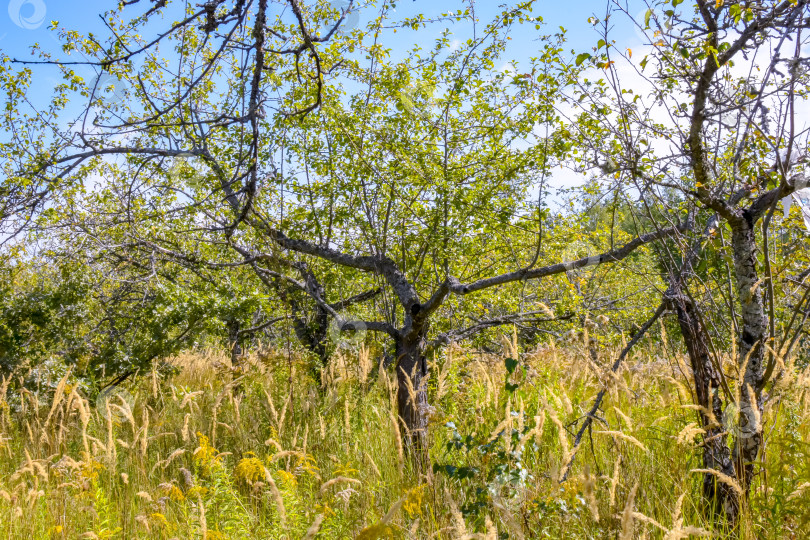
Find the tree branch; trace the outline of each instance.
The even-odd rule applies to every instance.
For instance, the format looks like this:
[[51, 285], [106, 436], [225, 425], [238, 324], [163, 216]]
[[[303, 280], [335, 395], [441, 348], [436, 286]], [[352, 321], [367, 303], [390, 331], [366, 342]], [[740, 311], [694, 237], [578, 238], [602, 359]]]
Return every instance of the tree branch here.
[[[577, 451], [585, 432], [591, 425], [607, 391], [606, 386], [599, 391], [592, 407], [586, 415], [582, 425], [577, 433], [574, 443], [574, 450], [568, 462], [563, 469], [565, 472], [562, 477], [561, 482], [566, 480], [578, 452]], [[663, 313], [666, 310], [667, 302], [665, 299], [659, 306], [652, 316], [639, 330], [628, 343], [614, 362], [611, 368], [611, 373], [616, 374], [623, 361], [632, 348], [636, 345]]]
[[659, 230], [639, 236], [622, 246], [601, 254], [582, 258], [574, 261], [564, 262], [533, 269], [525, 269], [496, 276], [476, 281], [466, 285], [462, 285], [456, 281], [447, 284], [447, 288], [455, 294], [464, 295], [495, 286], [517, 281], [535, 279], [566, 272], [572, 270], [607, 263], [620, 261], [628, 256], [638, 248], [648, 243], [666, 238], [689, 229], [687, 223], [677, 226]]

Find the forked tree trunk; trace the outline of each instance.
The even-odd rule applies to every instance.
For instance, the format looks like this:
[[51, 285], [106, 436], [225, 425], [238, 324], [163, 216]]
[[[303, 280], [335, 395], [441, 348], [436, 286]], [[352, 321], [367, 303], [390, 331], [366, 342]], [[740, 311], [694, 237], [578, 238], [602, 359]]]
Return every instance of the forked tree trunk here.
[[[705, 433], [703, 437], [703, 468], [717, 471], [734, 478], [735, 472], [729, 448], [724, 434], [723, 417], [723, 403], [720, 396], [721, 376], [710, 355], [708, 339], [702, 326], [696, 308], [690, 298], [683, 294], [678, 284], [673, 282], [668, 292], [669, 306], [676, 311], [681, 332], [684, 339], [693, 373], [696, 398], [701, 409], [699, 413]], [[736, 523], [739, 514], [740, 502], [738, 494], [727, 484], [719, 481], [715, 475], [704, 473], [702, 491], [712, 514], [719, 517], [723, 516], [731, 523]]]
[[424, 330], [414, 330], [396, 340], [396, 366], [398, 413], [406, 428], [406, 442], [415, 449], [422, 449], [426, 448], [428, 421], [427, 379], [428, 374], [425, 353], [425, 343]]
[[[694, 376], [695, 390], [704, 430], [703, 467], [718, 471], [738, 481], [746, 497], [753, 481], [753, 469], [762, 441], [762, 382], [764, 374], [764, 345], [767, 335], [767, 323], [761, 286], [756, 267], [756, 235], [752, 224], [744, 217], [731, 222], [735, 283], [741, 310], [742, 327], [740, 331], [737, 364], [743, 376], [738, 391], [739, 401], [736, 405], [736, 418], [723, 418], [723, 402], [720, 397], [721, 375], [710, 354], [709, 339], [701, 322], [697, 306], [683, 293], [678, 283], [673, 279], [668, 292], [671, 307], [677, 311], [681, 332], [684, 338]], [[719, 481], [714, 475], [705, 474], [702, 491], [714, 511], [723, 515], [731, 523], [737, 523], [741, 502], [739, 495], [728, 485]], [[733, 449], [729, 450], [724, 431], [729, 428], [734, 438]], [[734, 426], [722, 426], [723, 419]]]

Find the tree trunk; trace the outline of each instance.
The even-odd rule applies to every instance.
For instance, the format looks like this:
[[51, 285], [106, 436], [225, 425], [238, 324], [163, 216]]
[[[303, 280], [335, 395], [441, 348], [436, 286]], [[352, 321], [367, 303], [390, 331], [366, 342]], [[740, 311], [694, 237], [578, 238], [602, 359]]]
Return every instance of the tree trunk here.
[[427, 378], [427, 361], [425, 355], [425, 332], [420, 329], [406, 333], [396, 341], [396, 361], [398, 413], [406, 428], [406, 442], [415, 449], [427, 449], [426, 444], [428, 421]]
[[309, 321], [301, 315], [297, 303], [293, 302], [295, 315], [293, 321], [293, 328], [298, 339], [316, 358], [316, 363], [312, 365], [312, 374], [320, 386], [323, 382], [323, 371], [329, 362], [328, 340], [329, 314], [319, 306], [315, 306], [311, 312], [312, 320]]
[[738, 480], [747, 493], [753, 479], [753, 467], [762, 442], [762, 425], [761, 420], [762, 402], [761, 389], [764, 367], [764, 346], [767, 335], [767, 323], [762, 292], [763, 286], [758, 278], [756, 263], [756, 236], [754, 226], [745, 218], [732, 225], [732, 243], [736, 283], [741, 309], [742, 324], [739, 346], [738, 364], [743, 374], [743, 383], [739, 390], [738, 421], [733, 451], [733, 457]]
[[[237, 378], [241, 376], [243, 372], [243, 351], [239, 334], [241, 325], [238, 319], [232, 318], [227, 321], [228, 333], [228, 342], [231, 358], [232, 377]], [[241, 395], [243, 391], [241, 380], [232, 388], [237, 396]]]
[[[696, 398], [702, 409], [699, 413], [705, 433], [703, 437], [703, 468], [719, 471], [733, 478], [736, 475], [722, 424], [723, 412], [723, 403], [720, 395], [721, 375], [712, 361], [708, 345], [708, 339], [698, 317], [697, 308], [689, 297], [683, 294], [679, 285], [673, 281], [668, 292], [670, 307], [676, 311], [681, 332], [685, 342], [693, 373]], [[736, 523], [739, 513], [740, 503], [738, 495], [730, 486], [717, 480], [716, 476], [705, 472], [703, 479], [703, 495], [710, 508], [712, 514], [725, 517], [731, 523]]]
[[[301, 292], [275, 277], [272, 283], [281, 300], [291, 309], [293, 329], [297, 338], [305, 348], [315, 356], [317, 361], [312, 367], [312, 375], [321, 387], [323, 382], [323, 370], [328, 363], [329, 357], [328, 345], [329, 313], [321, 306], [316, 304], [310, 310], [307, 304], [313, 301], [307, 298], [299, 299]], [[324, 298], [324, 290], [313, 274], [307, 270], [302, 270], [311, 294], [316, 294], [320, 298]]]
[[228, 333], [228, 345], [231, 356], [232, 369], [236, 372], [241, 370], [242, 354], [243, 353], [239, 337], [240, 323], [237, 319], [234, 318], [227, 321]]
[[[756, 268], [756, 235], [752, 224], [745, 217], [731, 223], [736, 287], [741, 308], [742, 325], [739, 342], [737, 363], [743, 375], [738, 393], [739, 401], [736, 405], [736, 419], [723, 418], [723, 403], [720, 397], [721, 374], [712, 360], [708, 345], [709, 339], [701, 323], [697, 306], [683, 293], [679, 283], [673, 278], [668, 293], [671, 307], [676, 310], [680, 327], [688, 352], [693, 373], [697, 402], [703, 409], [700, 413], [704, 430], [703, 461], [704, 468], [718, 471], [737, 480], [747, 495], [753, 479], [753, 467], [762, 442], [762, 426], [761, 419], [762, 403], [761, 388], [764, 369], [764, 344], [768, 333], [761, 285]], [[705, 474], [703, 485], [703, 493], [714, 512], [723, 514], [730, 523], [737, 523], [741, 500], [729, 485], [719, 482], [712, 474]], [[722, 433], [726, 428], [734, 437], [734, 449], [730, 450]], [[733, 426], [722, 426], [722, 420], [733, 420]]]

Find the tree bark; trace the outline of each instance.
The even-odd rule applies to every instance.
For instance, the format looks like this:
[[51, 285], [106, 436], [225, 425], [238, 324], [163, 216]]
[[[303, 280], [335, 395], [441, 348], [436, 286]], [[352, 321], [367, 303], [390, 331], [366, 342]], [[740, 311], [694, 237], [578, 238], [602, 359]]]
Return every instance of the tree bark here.
[[[703, 468], [720, 471], [724, 474], [734, 478], [735, 472], [722, 424], [723, 412], [723, 403], [720, 396], [721, 376], [711, 357], [707, 337], [698, 315], [697, 308], [689, 297], [683, 294], [679, 285], [674, 278], [667, 295], [670, 307], [676, 311], [679, 325], [687, 350], [694, 378], [694, 385], [697, 402], [702, 408], [699, 412], [702, 426], [705, 431], [703, 438]], [[706, 472], [703, 477], [703, 495], [713, 515], [725, 517], [729, 523], [736, 523], [739, 514], [740, 502], [738, 494], [728, 485], [718, 481], [714, 475]]]
[[[228, 320], [226, 323], [228, 330], [228, 343], [231, 356], [232, 377], [235, 379], [242, 375], [243, 367], [243, 351], [240, 338], [240, 332], [241, 324], [235, 317]], [[243, 389], [241, 380], [233, 386], [234, 393], [238, 396], [242, 395]]]
[[[722, 375], [712, 359], [709, 349], [709, 338], [701, 322], [698, 309], [689, 297], [683, 294], [678, 278], [672, 278], [668, 295], [670, 306], [678, 313], [678, 321], [687, 349], [694, 377], [694, 384], [697, 402], [703, 408], [700, 413], [704, 431], [703, 458], [704, 468], [718, 471], [738, 481], [745, 494], [749, 492], [753, 479], [753, 468], [762, 443], [761, 413], [763, 404], [761, 390], [764, 373], [765, 349], [764, 344], [768, 334], [762, 289], [756, 266], [756, 234], [751, 216], [745, 212], [742, 217], [733, 216], [729, 221], [732, 231], [732, 243], [736, 288], [741, 309], [742, 326], [740, 330], [737, 363], [742, 376], [738, 383], [738, 399], [735, 419], [723, 418], [723, 402], [720, 396]], [[728, 485], [717, 481], [713, 474], [705, 474], [703, 485], [703, 493], [715, 513], [721, 513], [732, 523], [736, 523], [739, 516], [740, 498]], [[725, 430], [731, 431], [734, 438], [731, 451], [726, 442]], [[722, 420], [734, 425], [723, 427]]]
[[239, 319], [233, 318], [227, 321], [226, 323], [228, 330], [228, 345], [231, 356], [231, 363], [233, 371], [237, 371], [241, 369], [242, 357], [243, 352], [239, 336], [240, 326]]
[[398, 413], [406, 428], [406, 442], [415, 449], [427, 449], [428, 408], [427, 391], [428, 372], [425, 353], [426, 343], [424, 329], [413, 329], [396, 340], [396, 360]]
[[735, 276], [741, 311], [742, 325], [739, 343], [738, 365], [743, 375], [739, 391], [737, 435], [734, 442], [733, 457], [737, 477], [746, 493], [753, 481], [753, 467], [762, 442], [762, 432], [761, 413], [763, 404], [761, 390], [764, 371], [764, 346], [768, 330], [761, 283], [758, 277], [756, 262], [757, 245], [754, 226], [747, 216], [732, 225], [732, 242]]

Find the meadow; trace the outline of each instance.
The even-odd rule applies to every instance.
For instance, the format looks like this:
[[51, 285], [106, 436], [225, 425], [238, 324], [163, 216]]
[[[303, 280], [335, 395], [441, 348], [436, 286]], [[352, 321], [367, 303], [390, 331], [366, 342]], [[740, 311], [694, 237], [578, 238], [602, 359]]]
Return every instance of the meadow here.
[[[9, 539], [92, 538], [218, 539], [349, 538], [688, 538], [692, 537], [805, 538], [810, 530], [810, 469], [806, 458], [810, 434], [810, 376], [788, 363], [768, 398], [762, 421], [766, 438], [751, 495], [736, 530], [708, 520], [702, 508], [700, 430], [684, 359], [663, 344], [645, 341], [614, 376], [608, 368], [613, 350], [593, 358], [579, 341], [549, 342], [531, 351], [518, 351], [514, 337], [504, 336], [501, 354], [492, 354], [455, 346], [444, 350], [431, 367], [429, 449], [408, 449], [397, 421], [394, 372], [376, 365], [374, 351], [364, 348], [338, 353], [319, 387], [302, 359], [281, 349], [254, 353], [241, 371], [231, 369], [225, 351], [191, 351], [176, 356], [144, 376], [91, 400], [69, 372], [59, 377], [38, 377], [36, 390], [10, 396], [8, 379], [0, 390], [0, 537]], [[574, 433], [599, 389], [608, 389], [600, 412], [579, 446], [574, 448]]]

